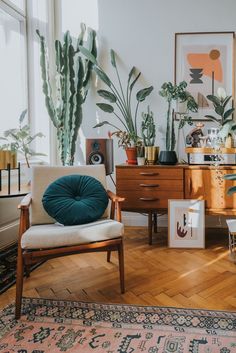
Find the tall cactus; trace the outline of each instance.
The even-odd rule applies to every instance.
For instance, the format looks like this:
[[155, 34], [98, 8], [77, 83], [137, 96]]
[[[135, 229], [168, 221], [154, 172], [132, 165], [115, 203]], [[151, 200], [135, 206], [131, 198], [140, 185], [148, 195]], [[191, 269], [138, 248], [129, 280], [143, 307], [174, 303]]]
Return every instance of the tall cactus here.
[[[57, 138], [60, 151], [60, 158], [63, 165], [73, 165], [76, 146], [76, 142], [78, 135], [78, 131], [82, 122], [82, 106], [85, 101], [87, 96], [92, 69], [92, 63], [87, 59], [81, 58], [79, 46], [84, 45], [93, 56], [97, 57], [96, 38], [96, 32], [89, 28], [87, 30], [85, 25], [81, 23], [81, 32], [78, 38], [76, 49], [72, 43], [72, 39], [69, 31], [65, 32], [63, 44], [60, 40], [55, 40], [55, 61], [56, 77], [54, 78], [56, 82], [56, 94], [54, 99], [52, 92], [52, 82], [49, 73], [49, 65], [46, 45], [44, 36], [40, 34], [39, 30], [36, 30], [40, 40], [40, 61], [43, 84], [43, 92], [45, 96], [45, 102], [47, 110], [53, 124], [57, 130]], [[84, 40], [85, 33], [87, 32], [87, 38], [86, 43]]]

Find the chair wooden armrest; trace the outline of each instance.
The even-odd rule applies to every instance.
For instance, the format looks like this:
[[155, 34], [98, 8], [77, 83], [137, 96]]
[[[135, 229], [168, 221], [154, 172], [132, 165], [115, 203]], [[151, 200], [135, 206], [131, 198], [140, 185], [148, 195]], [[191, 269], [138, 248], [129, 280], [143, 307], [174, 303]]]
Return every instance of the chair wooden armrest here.
[[116, 210], [116, 218], [118, 222], [121, 222], [121, 206], [120, 204], [126, 199], [121, 197], [120, 197], [115, 194], [109, 190], [107, 190], [107, 192], [108, 196], [112, 203], [111, 202], [111, 207], [110, 218], [113, 219], [115, 218], [115, 208]]
[[29, 208], [32, 200], [31, 198], [31, 194], [27, 194], [22, 200], [20, 204], [18, 205], [18, 209], [20, 209], [20, 215], [19, 234], [19, 244], [22, 234], [29, 228], [30, 224], [29, 213]]
[[109, 197], [111, 201], [116, 202], [122, 202], [126, 199], [125, 198], [121, 197], [118, 196], [111, 191], [109, 190], [107, 190], [108, 197]]
[[18, 209], [28, 209], [30, 205], [32, 200], [31, 195], [30, 193], [26, 195], [22, 200], [18, 206]]

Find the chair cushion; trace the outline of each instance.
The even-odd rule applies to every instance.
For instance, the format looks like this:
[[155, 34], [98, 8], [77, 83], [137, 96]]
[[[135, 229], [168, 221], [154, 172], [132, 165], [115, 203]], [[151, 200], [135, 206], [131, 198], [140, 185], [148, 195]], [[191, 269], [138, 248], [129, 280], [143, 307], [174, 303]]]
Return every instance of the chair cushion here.
[[42, 201], [44, 208], [48, 214], [58, 222], [64, 225], [76, 225], [89, 223], [97, 220], [101, 218], [108, 205], [108, 198], [107, 193], [102, 184], [96, 179], [90, 176], [82, 175], [67, 175], [56, 180], [48, 186], [43, 196]]
[[95, 222], [84, 225], [70, 226], [64, 226], [60, 224], [55, 224], [37, 225], [31, 226], [22, 236], [21, 243], [22, 249], [41, 249], [75, 245], [91, 243], [92, 242], [102, 241], [117, 238], [122, 236], [124, 231], [124, 227], [122, 223], [113, 220], [107, 219], [102, 219]]

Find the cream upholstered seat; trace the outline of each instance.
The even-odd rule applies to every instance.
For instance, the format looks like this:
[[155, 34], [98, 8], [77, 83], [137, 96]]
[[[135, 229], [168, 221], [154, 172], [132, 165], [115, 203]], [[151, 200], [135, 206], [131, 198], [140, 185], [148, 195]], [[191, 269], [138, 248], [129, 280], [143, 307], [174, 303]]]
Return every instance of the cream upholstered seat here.
[[[57, 179], [62, 176], [74, 174], [87, 175], [92, 176], [101, 182], [106, 190], [106, 177], [104, 164], [95, 166], [61, 167], [36, 166], [32, 168], [31, 195], [27, 195], [23, 200], [19, 206], [21, 211], [18, 244], [17, 272], [16, 293], [16, 318], [19, 318], [21, 314], [21, 305], [23, 286], [23, 280], [24, 266], [28, 274], [30, 265], [45, 260], [60, 256], [89, 252], [102, 251], [107, 251], [108, 255], [106, 260], [110, 261], [110, 255], [111, 251], [118, 251], [120, 275], [120, 282], [121, 292], [124, 293], [124, 273], [123, 240], [122, 238], [124, 230], [121, 220], [121, 211], [120, 204], [124, 199], [120, 198], [109, 191], [107, 192], [111, 202], [111, 206], [106, 209], [101, 219], [91, 223], [73, 226], [64, 226], [55, 222], [45, 211], [42, 204], [42, 196], [48, 185]], [[116, 208], [117, 222], [114, 218]]]
[[90, 243], [100, 241], [107, 240], [122, 236], [124, 227], [122, 223], [109, 219], [103, 219], [98, 221], [82, 225], [70, 226], [65, 226], [58, 224], [35, 225], [30, 227], [23, 235], [21, 241], [21, 245], [22, 249], [41, 249], [57, 247]]

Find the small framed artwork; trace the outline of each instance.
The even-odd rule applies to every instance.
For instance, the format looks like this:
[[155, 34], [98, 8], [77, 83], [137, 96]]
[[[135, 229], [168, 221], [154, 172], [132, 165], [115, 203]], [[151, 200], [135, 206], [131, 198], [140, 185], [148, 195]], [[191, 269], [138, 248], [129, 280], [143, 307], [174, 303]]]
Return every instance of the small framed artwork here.
[[198, 32], [196, 33], [175, 33], [175, 83], [177, 84], [184, 80], [188, 84], [187, 89], [193, 96], [198, 104], [199, 108], [197, 113], [191, 113], [192, 118], [198, 120], [207, 119], [203, 117], [208, 114], [216, 116], [211, 102], [207, 99], [207, 95], [211, 94], [216, 95], [219, 87], [224, 88], [227, 95], [234, 95], [234, 44], [235, 32]]
[[178, 248], [205, 248], [205, 209], [204, 200], [191, 200], [169, 200], [168, 207], [168, 243], [169, 247]]

